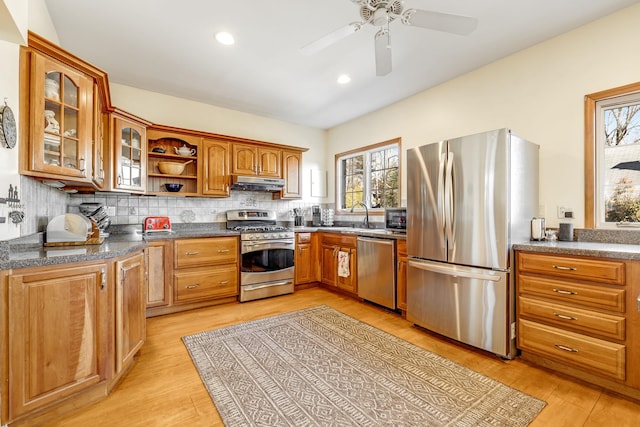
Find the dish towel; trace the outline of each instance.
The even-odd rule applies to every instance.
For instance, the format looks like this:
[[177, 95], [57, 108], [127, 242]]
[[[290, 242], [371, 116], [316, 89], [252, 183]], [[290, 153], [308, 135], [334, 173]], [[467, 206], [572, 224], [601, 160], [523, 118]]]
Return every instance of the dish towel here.
[[350, 268], [349, 264], [350, 258], [350, 252], [340, 251], [338, 253], [338, 276], [343, 277], [350, 277]]

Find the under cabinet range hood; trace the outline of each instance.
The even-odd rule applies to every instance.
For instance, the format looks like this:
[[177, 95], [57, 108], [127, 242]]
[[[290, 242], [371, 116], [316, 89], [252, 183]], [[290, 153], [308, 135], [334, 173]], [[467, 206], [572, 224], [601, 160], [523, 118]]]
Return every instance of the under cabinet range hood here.
[[249, 176], [233, 175], [231, 188], [232, 190], [253, 191], [278, 192], [284, 188], [285, 184], [285, 180], [280, 178], [272, 178]]

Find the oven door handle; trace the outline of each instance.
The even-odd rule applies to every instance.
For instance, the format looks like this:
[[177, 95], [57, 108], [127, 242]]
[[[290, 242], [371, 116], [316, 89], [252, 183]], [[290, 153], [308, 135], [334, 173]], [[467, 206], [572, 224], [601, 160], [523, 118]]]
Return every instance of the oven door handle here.
[[291, 240], [268, 240], [270, 241], [258, 242], [243, 242], [243, 245], [247, 247], [251, 247], [256, 246], [274, 244], [287, 244], [294, 245], [294, 242]]
[[244, 285], [243, 288], [246, 290], [255, 290], [269, 287], [285, 285], [294, 283], [290, 280], [283, 280], [285, 281], [275, 282], [269, 282], [265, 284], [248, 285]]

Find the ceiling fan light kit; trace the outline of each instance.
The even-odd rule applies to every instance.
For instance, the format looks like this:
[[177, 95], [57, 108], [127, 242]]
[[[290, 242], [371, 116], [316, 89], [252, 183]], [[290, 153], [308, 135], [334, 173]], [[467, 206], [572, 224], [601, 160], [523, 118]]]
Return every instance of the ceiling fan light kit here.
[[318, 39], [304, 46], [299, 50], [306, 55], [312, 55], [348, 36], [358, 31], [364, 26], [369, 24], [380, 28], [374, 37], [376, 72], [377, 77], [389, 74], [392, 69], [392, 65], [389, 24], [398, 18], [404, 25], [429, 29], [460, 35], [470, 35], [477, 27], [477, 19], [472, 17], [417, 9], [404, 9], [402, 0], [351, 0], [351, 2], [359, 6], [362, 22], [353, 22]]

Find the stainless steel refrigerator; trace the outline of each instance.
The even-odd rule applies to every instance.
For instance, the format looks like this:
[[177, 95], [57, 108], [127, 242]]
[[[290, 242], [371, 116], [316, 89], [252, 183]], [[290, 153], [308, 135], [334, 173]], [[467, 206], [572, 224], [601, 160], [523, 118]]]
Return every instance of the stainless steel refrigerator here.
[[435, 143], [407, 150], [407, 249], [409, 257], [407, 275], [407, 319], [415, 324], [445, 336], [508, 358], [515, 355], [515, 305], [511, 244], [530, 240], [530, 220], [538, 214], [538, 146], [515, 136], [508, 128]]

